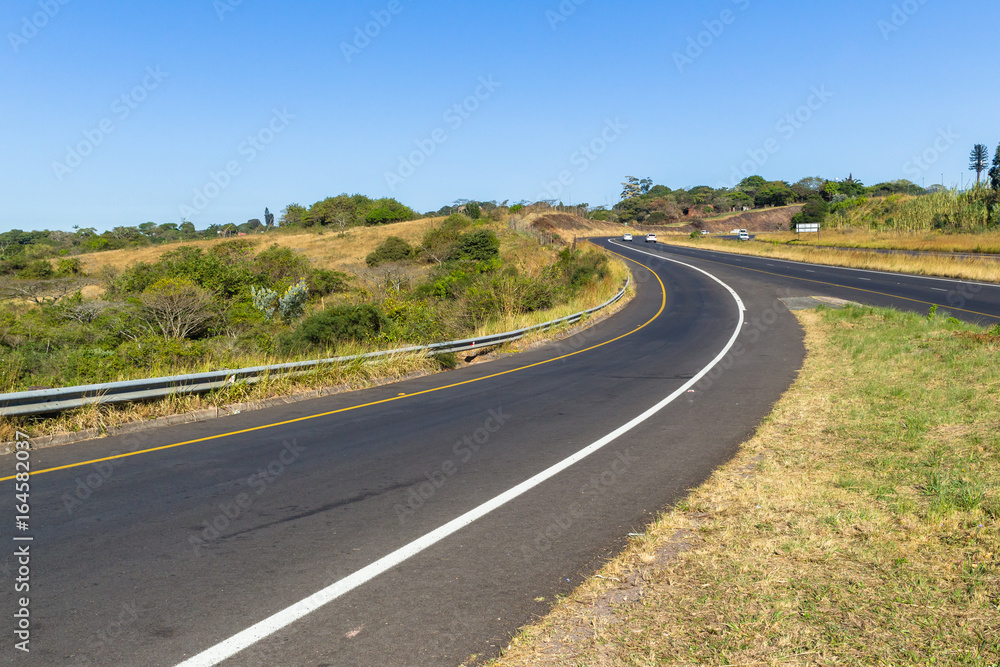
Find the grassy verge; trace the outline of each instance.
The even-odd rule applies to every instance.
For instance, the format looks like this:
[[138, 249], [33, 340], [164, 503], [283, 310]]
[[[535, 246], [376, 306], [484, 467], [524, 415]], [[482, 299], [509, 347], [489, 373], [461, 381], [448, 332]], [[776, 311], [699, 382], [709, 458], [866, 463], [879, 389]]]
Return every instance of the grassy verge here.
[[663, 236], [659, 240], [664, 243], [709, 249], [733, 253], [807, 262], [831, 266], [836, 266], [947, 277], [990, 282], [1000, 282], [1000, 262], [990, 259], [956, 259], [938, 256], [928, 256], [912, 257], [904, 255], [890, 255], [875, 253], [861, 253], [854, 251], [840, 251], [830, 248], [777, 245], [766, 240], [745, 242], [707, 237], [693, 239], [683, 236]]
[[1000, 253], [1000, 231], [973, 233], [956, 233], [946, 234], [938, 231], [916, 232], [911, 233], [880, 231], [873, 232], [855, 229], [833, 229], [823, 231], [821, 235], [813, 234], [798, 235], [793, 232], [772, 233], [758, 240], [775, 244], [789, 244], [805, 246], [825, 247], [834, 246], [864, 249], [887, 249], [917, 251], [970, 253]]
[[535, 664], [584, 665], [807, 665], [997, 665], [1000, 656], [1000, 328], [988, 332], [938, 316], [930, 319], [888, 310], [852, 307], [842, 311], [800, 311], [809, 353], [800, 377], [742, 452], [676, 508], [664, 514], [620, 556], [554, 608], [551, 614], [519, 635], [494, 667]]

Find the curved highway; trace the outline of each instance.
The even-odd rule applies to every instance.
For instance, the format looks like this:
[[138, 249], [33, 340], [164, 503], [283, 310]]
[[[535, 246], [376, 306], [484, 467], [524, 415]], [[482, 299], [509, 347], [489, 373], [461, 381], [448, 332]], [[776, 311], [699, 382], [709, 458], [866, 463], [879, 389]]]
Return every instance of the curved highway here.
[[[569, 591], [665, 506], [677, 500], [733, 454], [793, 380], [804, 354], [800, 326], [778, 297], [817, 294], [890, 304], [887, 284], [863, 293], [823, 274], [814, 281], [750, 266], [749, 258], [603, 241], [632, 260], [638, 295], [619, 314], [573, 337], [511, 357], [397, 384], [194, 424], [32, 452], [31, 578], [32, 650], [18, 662], [41, 665], [405, 665], [456, 665], [472, 655], [494, 655], [517, 628], [546, 610], [556, 595]], [[14, 610], [12, 559], [0, 555], [4, 610]], [[964, 303], [970, 311], [986, 311], [997, 290], [981, 286]], [[894, 305], [912, 306], [932, 292], [904, 286]], [[1, 521], [13, 527], [13, 481], [0, 483], [8, 498]], [[13, 473], [13, 458], [3, 457], [4, 477]]]

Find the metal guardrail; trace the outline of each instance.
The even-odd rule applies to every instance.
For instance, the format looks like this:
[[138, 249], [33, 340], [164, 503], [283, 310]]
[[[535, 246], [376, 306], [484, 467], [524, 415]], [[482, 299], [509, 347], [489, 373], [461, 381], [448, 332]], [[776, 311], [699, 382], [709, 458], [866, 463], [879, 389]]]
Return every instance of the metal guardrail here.
[[266, 377], [302, 375], [323, 367], [405, 353], [424, 352], [430, 355], [489, 347], [517, 340], [530, 333], [564, 323], [573, 323], [618, 301], [623, 297], [630, 282], [630, 278], [621, 291], [608, 301], [596, 307], [555, 320], [522, 329], [481, 337], [333, 358], [165, 377], [40, 390], [0, 394], [0, 416], [11, 416], [52, 413], [93, 404], [117, 403], [160, 398], [174, 394], [203, 393], [240, 382], [253, 383]]

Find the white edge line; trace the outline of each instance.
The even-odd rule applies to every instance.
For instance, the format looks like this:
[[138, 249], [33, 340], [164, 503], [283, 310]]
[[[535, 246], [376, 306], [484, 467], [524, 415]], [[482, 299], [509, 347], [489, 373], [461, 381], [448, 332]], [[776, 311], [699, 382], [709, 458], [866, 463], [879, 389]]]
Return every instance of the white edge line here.
[[654, 415], [687, 391], [723, 359], [735, 343], [742, 329], [745, 307], [739, 296], [730, 286], [706, 271], [688, 264], [643, 251], [635, 251], [688, 267], [704, 274], [724, 287], [733, 297], [739, 307], [739, 321], [731, 338], [721, 352], [700, 372], [664, 399], [622, 426], [583, 449], [477, 507], [348, 576], [194, 656], [181, 663], [176, 667], [211, 667], [229, 658], [423, 551], [535, 487], [597, 451]]

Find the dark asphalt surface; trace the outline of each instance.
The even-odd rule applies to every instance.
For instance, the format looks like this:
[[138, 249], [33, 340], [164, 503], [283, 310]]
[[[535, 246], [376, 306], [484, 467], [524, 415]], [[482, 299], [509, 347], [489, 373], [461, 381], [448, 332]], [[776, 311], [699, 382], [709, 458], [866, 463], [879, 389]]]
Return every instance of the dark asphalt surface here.
[[[0, 557], [4, 629], [0, 660], [33, 665], [174, 665], [360, 569], [575, 453], [657, 403], [705, 367], [725, 347], [738, 321], [738, 307], [725, 289], [700, 272], [635, 251], [668, 255], [706, 269], [734, 288], [748, 308], [743, 333], [727, 359], [680, 399], [594, 454], [474, 523], [226, 661], [233, 665], [456, 665], [472, 654], [493, 656], [520, 626], [546, 611], [556, 595], [569, 591], [647, 522], [733, 455], [793, 379], [804, 355], [799, 324], [777, 298], [817, 294], [917, 308], [928, 307], [867, 292], [852, 294], [848, 276], [820, 275], [834, 286], [778, 273], [755, 273], [749, 259], [647, 244], [620, 251], [649, 265], [666, 285], [665, 295], [650, 271], [635, 266], [638, 295], [621, 313], [576, 336], [508, 358], [384, 387], [161, 430], [32, 452], [35, 471], [202, 438], [210, 440], [108, 462], [45, 473], [31, 479], [31, 654], [15, 654], [12, 643], [15, 565], [12, 545]], [[999, 313], [996, 287], [966, 294], [967, 309]], [[1, 522], [13, 526], [14, 484], [4, 481]], [[607, 345], [530, 368], [522, 368], [625, 335], [654, 317], [663, 304], [663, 312], [645, 327]], [[903, 296], [927, 296], [927, 286], [904, 281]], [[2, 458], [3, 475], [13, 474], [13, 458]], [[294, 419], [303, 421], [216, 437]]]
[[725, 276], [724, 268], [738, 268], [761, 281], [765, 281], [778, 290], [793, 290], [801, 294], [832, 296], [866, 304], [926, 313], [932, 305], [937, 305], [942, 316], [945, 311], [957, 318], [987, 326], [1000, 323], [1000, 285], [980, 282], [843, 268], [720, 252], [659, 243], [656, 251], [681, 259], [698, 259], [697, 265]]

